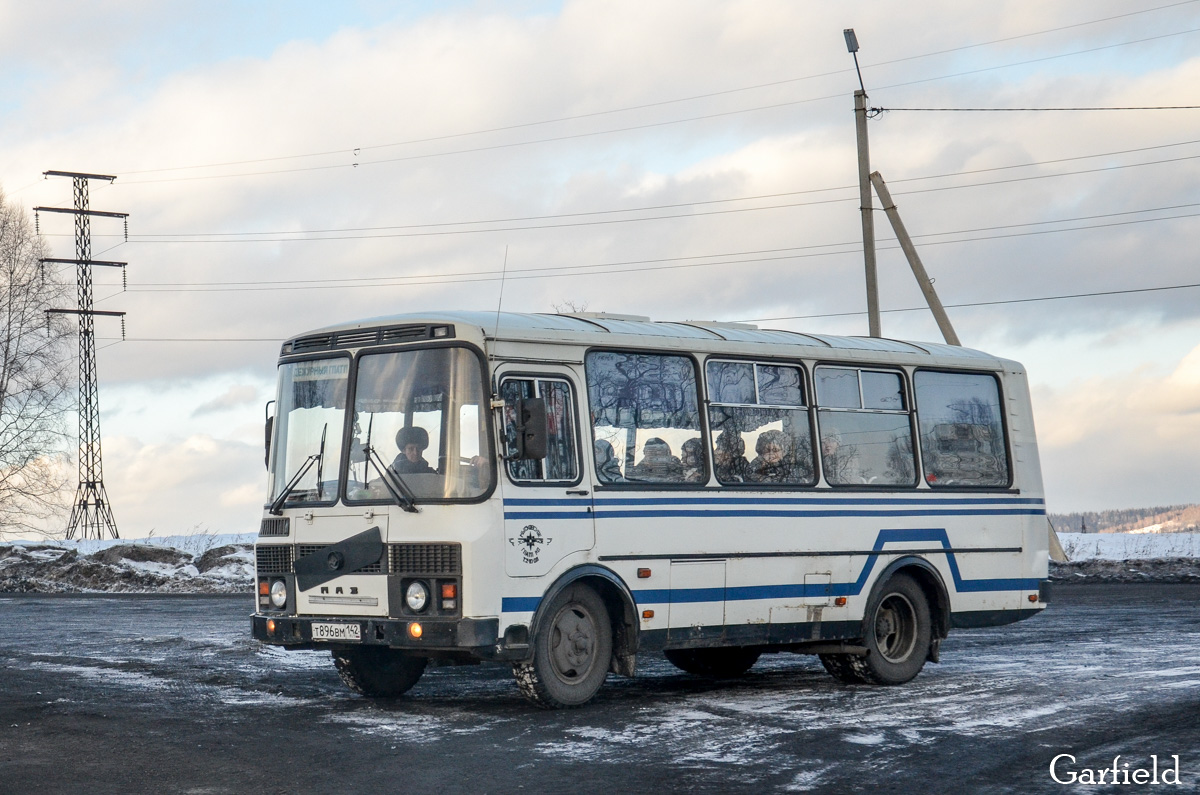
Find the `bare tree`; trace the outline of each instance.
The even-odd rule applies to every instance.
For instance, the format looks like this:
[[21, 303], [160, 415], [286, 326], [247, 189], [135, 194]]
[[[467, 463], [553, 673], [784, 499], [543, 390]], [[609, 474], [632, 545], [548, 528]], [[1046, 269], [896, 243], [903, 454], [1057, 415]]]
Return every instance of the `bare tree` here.
[[63, 511], [69, 440], [65, 420], [72, 407], [72, 331], [70, 322], [60, 315], [47, 316], [45, 310], [66, 300], [67, 286], [53, 266], [42, 267], [40, 259], [46, 255], [44, 244], [34, 231], [26, 211], [0, 194], [0, 536], [17, 532], [42, 531], [42, 521]]
[[586, 311], [590, 302], [584, 301], [577, 301], [570, 299], [564, 299], [560, 302], [551, 304], [556, 313], [562, 314], [581, 313]]

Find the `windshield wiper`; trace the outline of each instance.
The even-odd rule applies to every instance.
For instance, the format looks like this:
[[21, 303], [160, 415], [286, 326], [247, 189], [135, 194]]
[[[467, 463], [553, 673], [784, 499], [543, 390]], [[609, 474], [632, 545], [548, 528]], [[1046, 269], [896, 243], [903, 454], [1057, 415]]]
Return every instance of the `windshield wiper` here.
[[420, 511], [416, 505], [416, 498], [412, 491], [404, 482], [398, 473], [385, 465], [375, 449], [368, 444], [363, 448], [368, 460], [375, 462], [385, 485], [398, 505], [407, 512], [415, 513]]
[[269, 506], [269, 513], [273, 515], [280, 515], [282, 512], [281, 508], [286, 499], [295, 488], [301, 479], [313, 465], [321, 459], [322, 455], [320, 452], [309, 456], [303, 465]]

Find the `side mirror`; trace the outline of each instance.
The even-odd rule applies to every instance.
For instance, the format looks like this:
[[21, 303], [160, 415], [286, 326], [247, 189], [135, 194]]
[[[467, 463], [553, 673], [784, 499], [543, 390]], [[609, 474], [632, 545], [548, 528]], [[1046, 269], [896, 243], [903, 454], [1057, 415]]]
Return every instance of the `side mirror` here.
[[269, 414], [271, 404], [276, 401], [272, 400], [267, 402], [264, 408], [265, 417], [264, 466], [269, 470], [270, 458], [270, 451], [273, 431], [274, 417]]
[[544, 459], [547, 453], [548, 427], [545, 400], [541, 398], [525, 398], [517, 401], [516, 410], [518, 422], [516, 429], [517, 459]]

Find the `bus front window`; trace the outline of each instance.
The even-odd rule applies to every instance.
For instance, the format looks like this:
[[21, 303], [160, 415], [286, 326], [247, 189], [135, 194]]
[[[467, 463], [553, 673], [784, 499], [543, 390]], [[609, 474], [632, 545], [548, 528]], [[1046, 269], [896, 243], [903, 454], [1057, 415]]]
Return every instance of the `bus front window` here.
[[362, 355], [358, 362], [347, 501], [386, 501], [392, 499], [384, 476], [396, 476], [418, 500], [475, 499], [490, 489], [493, 465], [490, 440], [486, 432], [486, 403], [478, 358], [465, 348], [449, 347]]
[[[274, 451], [272, 456], [270, 500], [285, 504], [335, 501], [339, 488], [338, 476], [343, 434], [350, 358], [340, 357], [283, 364], [279, 369], [279, 389]], [[285, 497], [282, 492], [290, 485]]]

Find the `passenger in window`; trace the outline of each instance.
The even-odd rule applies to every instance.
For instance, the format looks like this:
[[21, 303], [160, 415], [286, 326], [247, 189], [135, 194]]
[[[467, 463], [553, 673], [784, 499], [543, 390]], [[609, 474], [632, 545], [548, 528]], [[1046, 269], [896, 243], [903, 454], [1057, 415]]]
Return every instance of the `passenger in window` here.
[[621, 482], [625, 480], [621, 472], [620, 463], [610, 442], [602, 439], [594, 440], [594, 453], [598, 476], [602, 482], [612, 483]]
[[826, 480], [830, 483], [838, 485], [859, 484], [867, 482], [862, 476], [858, 462], [857, 448], [853, 445], [843, 445], [840, 434], [836, 432], [823, 433], [821, 440], [822, 457]]
[[392, 463], [390, 468], [398, 474], [402, 475], [411, 474], [430, 474], [435, 472], [422, 455], [429, 444], [428, 432], [423, 428], [416, 426], [401, 429], [396, 435], [396, 442], [400, 452]]
[[706, 481], [703, 462], [703, 448], [700, 438], [694, 438], [686, 441], [681, 448], [681, 460], [683, 467], [683, 478], [685, 482], [697, 483]]
[[757, 456], [750, 464], [750, 480], [754, 482], [777, 483], [794, 482], [796, 477], [790, 438], [780, 430], [768, 430], [759, 435], [755, 447]]
[[745, 444], [740, 434], [727, 428], [719, 434], [714, 445], [714, 465], [718, 481], [725, 483], [741, 483], [749, 480], [750, 464], [744, 456]]
[[631, 468], [628, 474], [630, 480], [662, 482], [679, 482], [683, 480], [684, 469], [681, 460], [674, 456], [669, 445], [662, 438], [654, 437], [646, 441], [643, 450], [643, 458], [638, 464]]

